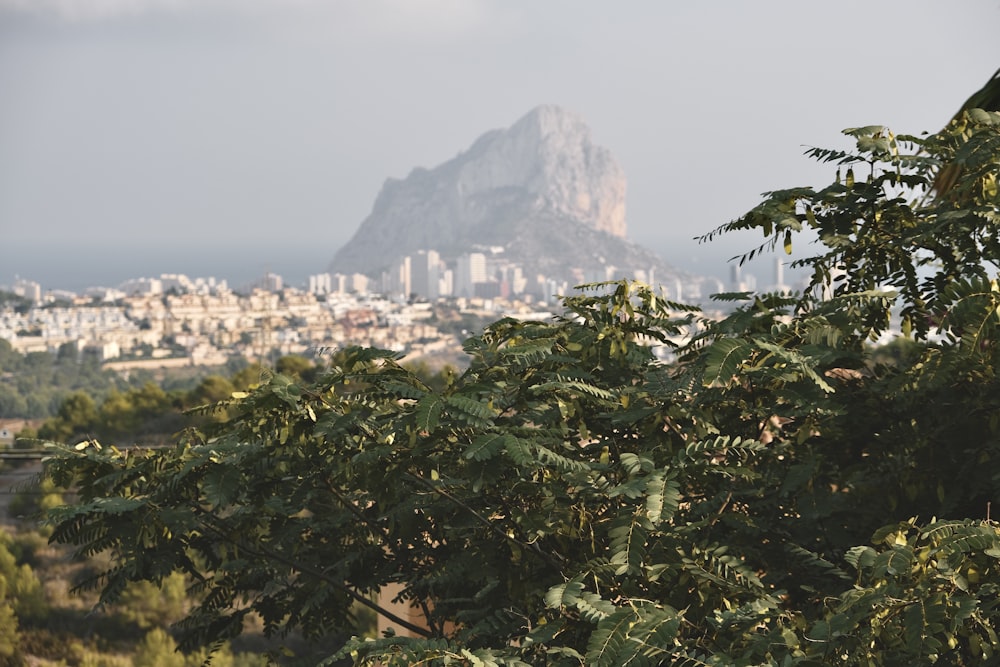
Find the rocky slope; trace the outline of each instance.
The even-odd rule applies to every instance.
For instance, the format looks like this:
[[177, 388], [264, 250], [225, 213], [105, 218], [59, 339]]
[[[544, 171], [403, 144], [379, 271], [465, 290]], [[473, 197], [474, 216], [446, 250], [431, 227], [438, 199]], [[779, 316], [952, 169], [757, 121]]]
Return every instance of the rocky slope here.
[[508, 129], [489, 131], [456, 157], [432, 169], [415, 168], [405, 180], [387, 179], [372, 210], [349, 243], [339, 250], [329, 268], [333, 272], [377, 275], [398, 258], [423, 249], [436, 249], [445, 260], [488, 246], [503, 246], [506, 259], [521, 264], [526, 272], [568, 277], [577, 269], [592, 275], [596, 267], [612, 265], [624, 271], [655, 268], [660, 276], [671, 272], [657, 257], [625, 240], [625, 175], [609, 150], [592, 143], [589, 129], [581, 118], [556, 106], [538, 106]]

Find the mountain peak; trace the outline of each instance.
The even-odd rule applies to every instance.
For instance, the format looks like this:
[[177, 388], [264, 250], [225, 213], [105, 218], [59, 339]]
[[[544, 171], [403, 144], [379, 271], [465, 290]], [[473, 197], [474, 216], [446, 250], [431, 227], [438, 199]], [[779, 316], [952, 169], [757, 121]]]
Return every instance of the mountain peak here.
[[526, 270], [554, 271], [557, 265], [574, 266], [609, 253], [591, 246], [607, 246], [610, 239], [625, 243], [625, 174], [609, 150], [592, 142], [590, 129], [581, 116], [552, 104], [533, 108], [508, 128], [488, 131], [456, 157], [433, 168], [416, 168], [403, 180], [387, 178], [372, 210], [349, 243], [339, 250], [331, 265], [331, 271], [377, 275], [387, 264], [421, 249], [436, 249], [444, 257], [456, 257], [482, 245], [505, 246], [511, 253], [518, 249], [532, 257], [520, 258]]
[[538, 197], [540, 205], [554, 212], [571, 216], [594, 228], [619, 237], [625, 237], [625, 197], [626, 183], [624, 173], [609, 150], [593, 144], [589, 127], [580, 116], [555, 105], [543, 105], [535, 108], [507, 129], [488, 133], [473, 145], [480, 150], [463, 154], [467, 159], [460, 168], [459, 185], [463, 194], [480, 193], [498, 188], [518, 187]]
[[523, 126], [537, 126], [543, 135], [558, 133], [585, 135], [588, 141], [590, 137], [590, 129], [582, 117], [575, 113], [557, 105], [551, 104], [544, 104], [536, 107], [531, 110], [512, 125], [509, 131], [517, 131]]

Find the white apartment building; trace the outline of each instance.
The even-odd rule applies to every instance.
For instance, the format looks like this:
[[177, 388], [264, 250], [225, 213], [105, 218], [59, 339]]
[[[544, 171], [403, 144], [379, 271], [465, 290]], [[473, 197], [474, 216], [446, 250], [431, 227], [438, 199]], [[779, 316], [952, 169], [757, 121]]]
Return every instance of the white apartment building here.
[[453, 296], [468, 298], [476, 296], [475, 284], [487, 281], [487, 265], [485, 253], [468, 253], [457, 258], [456, 267], [454, 274], [454, 283]]
[[419, 250], [415, 255], [410, 257], [411, 263], [411, 293], [424, 297], [431, 301], [436, 300], [440, 295], [441, 262], [439, 253], [434, 250]]
[[333, 291], [332, 288], [332, 276], [328, 273], [320, 273], [322, 274], [310, 275], [308, 278], [308, 292], [311, 294], [327, 294]]
[[150, 278], [136, 278], [125, 281], [119, 286], [119, 290], [128, 296], [141, 295], [148, 295], [153, 296], [163, 294], [164, 290], [163, 283], [160, 279]]
[[37, 304], [41, 301], [42, 294], [41, 285], [33, 281], [17, 278], [11, 291], [17, 295], [31, 300]]

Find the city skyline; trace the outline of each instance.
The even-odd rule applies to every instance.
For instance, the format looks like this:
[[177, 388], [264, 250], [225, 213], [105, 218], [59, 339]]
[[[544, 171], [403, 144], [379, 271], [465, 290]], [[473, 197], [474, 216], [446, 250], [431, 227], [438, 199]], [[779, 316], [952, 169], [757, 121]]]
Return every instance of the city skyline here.
[[39, 303], [49, 303], [63, 297], [83, 295], [110, 302], [135, 295], [164, 296], [175, 293], [209, 294], [224, 293], [249, 294], [257, 289], [279, 293], [285, 288], [314, 295], [357, 293], [405, 300], [415, 297], [431, 301], [441, 298], [523, 298], [545, 302], [560, 294], [569, 294], [578, 283], [606, 282], [629, 279], [651, 284], [669, 298], [682, 302], [707, 304], [714, 293], [747, 291], [784, 292], [805, 287], [807, 282], [802, 271], [793, 271], [789, 282], [785, 280], [790, 261], [777, 254], [755, 265], [763, 276], [768, 265], [771, 275], [760, 278], [737, 263], [730, 264], [728, 281], [701, 275], [670, 275], [658, 277], [653, 269], [624, 272], [612, 266], [595, 265], [572, 276], [525, 275], [520, 265], [505, 258], [499, 248], [494, 250], [500, 254], [487, 256], [484, 252], [468, 252], [447, 260], [433, 248], [400, 258], [378, 276], [324, 271], [310, 274], [302, 281], [286, 281], [283, 275], [269, 271], [251, 280], [231, 285], [227, 279], [215, 276], [179, 273], [133, 276], [112, 286], [89, 286], [83, 289], [69, 290], [47, 287], [29, 278], [16, 276], [12, 284], [0, 283], [0, 289]]

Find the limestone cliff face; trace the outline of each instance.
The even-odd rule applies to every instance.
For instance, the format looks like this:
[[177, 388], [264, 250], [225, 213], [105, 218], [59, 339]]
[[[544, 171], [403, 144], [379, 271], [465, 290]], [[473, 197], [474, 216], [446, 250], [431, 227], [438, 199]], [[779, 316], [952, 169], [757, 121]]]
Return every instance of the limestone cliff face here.
[[532, 111], [507, 130], [485, 134], [467, 153], [457, 159], [460, 163], [456, 176], [457, 198], [464, 202], [499, 189], [517, 188], [535, 197], [538, 208], [571, 217], [598, 230], [620, 237], [625, 237], [625, 176], [610, 151], [592, 143], [589, 129], [580, 117], [554, 106], [541, 106]]
[[481, 245], [502, 245], [529, 270], [552, 272], [563, 266], [572, 266], [599, 256], [621, 267], [626, 255], [642, 263], [659, 261], [626, 243], [625, 200], [626, 184], [624, 173], [608, 149], [592, 144], [589, 128], [579, 116], [555, 106], [539, 106], [507, 129], [487, 132], [456, 157], [432, 169], [416, 168], [403, 180], [387, 179], [371, 211], [349, 243], [337, 253], [329, 269], [336, 272], [358, 272], [375, 275], [397, 258], [420, 249], [437, 249], [443, 257], [454, 257]]

